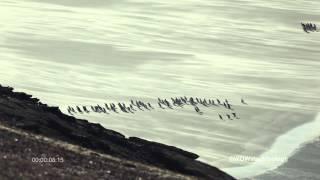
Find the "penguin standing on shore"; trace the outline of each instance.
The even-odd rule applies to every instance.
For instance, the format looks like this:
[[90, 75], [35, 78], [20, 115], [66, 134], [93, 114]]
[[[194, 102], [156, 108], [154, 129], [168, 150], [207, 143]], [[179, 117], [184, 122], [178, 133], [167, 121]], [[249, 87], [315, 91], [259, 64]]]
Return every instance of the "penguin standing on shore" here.
[[224, 101], [223, 106], [228, 109], [227, 105]]
[[158, 102], [159, 107], [163, 109], [165, 109], [161, 104], [163, 103]]
[[185, 98], [181, 97], [180, 96], [180, 100], [183, 101], [181, 102], [187, 105], [187, 100]]
[[106, 102], [105, 105], [106, 109], [110, 111], [111, 109]]
[[147, 103], [148, 107], [152, 109], [154, 109], [154, 107], [149, 103]]
[[200, 100], [197, 96], [195, 99], [197, 103], [201, 103], [201, 98]]
[[111, 103], [110, 105], [110, 109], [116, 113], [120, 113], [117, 111], [117, 109], [114, 103]]
[[214, 104], [214, 100], [210, 99], [209, 98], [208, 102], [210, 106], [213, 106]]
[[67, 110], [70, 115], [73, 115], [72, 112], [75, 113], [76, 113], [76, 112], [73, 107], [68, 106], [68, 109]]
[[84, 112], [89, 113], [91, 112], [87, 109], [87, 107], [86, 106], [82, 106], [82, 107], [84, 111]]
[[146, 104], [144, 102], [140, 101], [139, 100], [139, 104], [146, 109], [150, 111], [150, 110]]
[[136, 105], [140, 110], [145, 111], [140, 107], [142, 107], [140, 103], [137, 101], [136, 100]]
[[118, 106], [119, 106], [121, 111], [127, 113], [128, 113], [128, 110], [127, 112], [126, 107], [124, 103], [122, 105], [119, 101]]
[[[132, 100], [130, 100], [131, 104], [132, 105], [137, 107], [137, 104]], [[137, 101], [136, 100], [136, 102], [137, 102]]]
[[226, 107], [228, 109], [233, 110], [233, 107], [232, 109], [231, 105], [227, 99], [225, 99]]
[[83, 112], [79, 106], [76, 106], [77, 111], [82, 114], [83, 114]]
[[196, 112], [201, 115], [204, 113], [202, 112], [201, 112], [199, 108], [196, 106], [194, 106]]
[[241, 119], [238, 117], [237, 117], [236, 113], [232, 113], [233, 117], [237, 119]]
[[170, 102], [165, 99], [164, 101], [168, 108], [169, 107], [171, 109], [173, 109], [170, 103], [168, 103]]
[[136, 111], [138, 110], [134, 109], [133, 105], [131, 103], [130, 106], [129, 106], [132, 111]]
[[185, 95], [183, 98], [183, 102], [184, 101], [186, 105], [190, 105], [190, 99], [188, 99]]
[[133, 114], [135, 113], [131, 110], [131, 108], [130, 107], [126, 107], [127, 111]]
[[243, 104], [248, 105], [244, 100], [242, 97], [241, 102]]
[[209, 107], [209, 103], [208, 103], [206, 98], [204, 98], [203, 101], [202, 101], [204, 106]]
[[219, 99], [216, 99], [218, 104], [221, 105], [222, 105]]
[[233, 120], [229, 114], [226, 114], [226, 116], [227, 116], [229, 120]]

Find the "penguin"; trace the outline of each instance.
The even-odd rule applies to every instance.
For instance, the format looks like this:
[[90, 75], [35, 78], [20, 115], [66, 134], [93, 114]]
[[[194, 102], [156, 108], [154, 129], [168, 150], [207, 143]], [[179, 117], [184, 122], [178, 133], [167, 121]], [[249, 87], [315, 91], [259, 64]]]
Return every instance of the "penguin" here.
[[227, 99], [226, 98], [224, 103], [223, 103], [226, 108], [229, 109], [230, 109], [230, 104], [229, 104]]
[[73, 115], [72, 112], [75, 113], [77, 112], [73, 109], [75, 108], [73, 108], [69, 106], [68, 105], [68, 109], [67, 110], [70, 115]]
[[212, 98], [212, 105], [217, 106], [219, 105], [215, 104], [215, 102]]
[[130, 106], [129, 106], [132, 111], [136, 111], [138, 110], [134, 109], [133, 105], [131, 103]]
[[204, 103], [202, 99], [200, 98], [199, 97], [199, 102], [197, 103], [201, 103], [199, 104], [204, 105]]
[[226, 105], [227, 105], [227, 109], [233, 110], [233, 109], [229, 103], [227, 99], [225, 99]]
[[219, 105], [222, 105], [219, 99], [216, 99]]
[[206, 99], [204, 97], [203, 101], [203, 105], [207, 107], [209, 107], [209, 105]]
[[191, 106], [192, 104], [193, 106], [197, 105], [197, 104], [191, 96], [189, 100]]
[[241, 99], [241, 103], [247, 105], [247, 103], [243, 100], [245, 99]]
[[101, 113], [105, 111], [105, 108], [103, 111], [103, 109], [100, 105], [96, 104], [98, 105], [94, 107], [96, 108], [98, 113]]
[[95, 107], [91, 105], [92, 106], [90, 106], [92, 111], [94, 112], [98, 112], [97, 111]]
[[229, 120], [233, 120], [229, 114], [226, 114], [226, 116], [227, 116]]
[[132, 99], [131, 101], [130, 101], [132, 105], [136, 106], [136, 105]]
[[90, 112], [87, 108], [86, 106], [82, 106], [83, 110], [87, 113], [91, 113]]
[[223, 106], [226, 108], [228, 108], [226, 103], [224, 101]]
[[197, 113], [201, 115], [204, 113], [202, 112], [201, 112], [199, 108], [196, 106], [194, 107]]
[[144, 108], [150, 111], [150, 110], [146, 104], [141, 101], [139, 101], [139, 105]]
[[196, 97], [196, 101], [197, 103], [201, 103], [201, 99], [200, 99]]
[[127, 113], [129, 112], [127, 111], [125, 105], [120, 103], [118, 103], [118, 107], [119, 106], [121, 111]]
[[181, 99], [182, 103], [187, 104], [187, 100], [186, 100], [182, 97], [180, 97], [180, 101]]
[[115, 113], [119, 113], [117, 110], [117, 109], [114, 103], [111, 103], [110, 106], [111, 110], [115, 112]]
[[176, 98], [177, 103], [179, 107], [183, 108], [184, 105], [186, 105], [182, 102], [183, 101], [178, 98]]
[[144, 111], [141, 107], [141, 105], [137, 102], [139, 101], [136, 101], [136, 105], [140, 110]]
[[164, 106], [163, 108], [160, 102], [158, 102], [159, 107], [163, 109], [165, 109]]
[[237, 117], [236, 113], [232, 113], [233, 117], [237, 119], [241, 119], [238, 117]]
[[109, 106], [107, 106], [109, 105], [105, 103], [105, 105], [106, 109], [110, 111], [111, 110]]
[[189, 99], [185, 96], [183, 97], [186, 102], [187, 105], [190, 105], [190, 99]]
[[104, 107], [101, 107], [101, 111], [106, 114], [109, 114]]
[[154, 107], [149, 103], [147, 103], [148, 107], [152, 109], [154, 109]]
[[178, 106], [177, 99], [174, 99], [172, 96], [171, 99], [172, 103], [174, 106]]
[[140, 101], [141, 105], [146, 109], [150, 111], [150, 110], [147, 105], [143, 102]]
[[143, 104], [144, 108], [150, 111], [150, 110], [146, 104]]
[[133, 114], [135, 113], [131, 110], [131, 108], [130, 107], [126, 107], [127, 111], [128, 111]]
[[165, 99], [164, 101], [168, 108], [169, 107], [171, 109], [173, 109], [169, 102]]
[[79, 113], [83, 114], [83, 113], [79, 106], [76, 106], [77, 110]]

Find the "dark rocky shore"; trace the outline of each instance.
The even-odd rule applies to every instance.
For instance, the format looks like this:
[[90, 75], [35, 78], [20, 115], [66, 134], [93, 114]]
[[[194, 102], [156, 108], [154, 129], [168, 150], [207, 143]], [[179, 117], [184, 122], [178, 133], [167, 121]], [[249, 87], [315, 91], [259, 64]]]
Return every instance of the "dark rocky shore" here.
[[79, 146], [69, 144], [64, 142], [33, 134], [0, 125], [0, 180], [7, 180], [88, 180], [153, 180], [157, 179], [166, 180], [192, 180], [196, 178], [183, 175], [151, 166], [122, 159], [116, 158], [89, 150]]
[[[13, 88], [9, 87], [4, 87], [0, 85], [0, 124], [8, 127], [20, 129], [26, 132], [40, 135], [83, 147], [103, 154], [107, 154], [118, 158], [132, 161], [154, 166], [163, 169], [186, 175], [195, 177], [199, 179], [222, 180], [232, 180], [234, 178], [227, 174], [216, 168], [196, 160], [199, 156], [193, 153], [171, 146], [149, 141], [135, 137], [131, 137], [127, 138], [122, 134], [112, 130], [106, 129], [99, 124], [90, 123], [86, 120], [81, 120], [74, 117], [63, 114], [58, 107], [50, 107], [42, 103], [37, 99], [25, 93], [19, 92], [13, 92]], [[133, 179], [128, 177], [127, 179]]]

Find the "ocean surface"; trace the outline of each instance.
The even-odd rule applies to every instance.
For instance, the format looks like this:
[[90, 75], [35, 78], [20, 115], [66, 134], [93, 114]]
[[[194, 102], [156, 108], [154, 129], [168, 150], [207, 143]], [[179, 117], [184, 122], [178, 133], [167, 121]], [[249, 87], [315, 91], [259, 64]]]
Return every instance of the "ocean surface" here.
[[[105, 114], [77, 114], [76, 117], [102, 124], [104, 127], [118, 131], [127, 136], [135, 136], [176, 146], [200, 154], [200, 160], [224, 170], [237, 178], [249, 178], [277, 168], [286, 162], [248, 162], [230, 161], [230, 157], [239, 155], [269, 158], [278, 157], [289, 158], [298, 152], [307, 143], [320, 136], [320, 95], [320, 32], [304, 33], [300, 23], [307, 22], [320, 23], [320, 1], [312, 1], [236, 0], [228, 1], [206, 0], [183, 0], [179, 1], [155, 0], [111, 0], [107, 1], [91, 0], [0, 0], [0, 83], [31, 94], [52, 106], [59, 106], [62, 111], [67, 113], [67, 106], [85, 105], [121, 102], [129, 103], [131, 99], [157, 104], [157, 98], [167, 98], [180, 96], [227, 99], [233, 106], [240, 119], [221, 121], [217, 115], [227, 113], [221, 108], [200, 108], [204, 114], [200, 115], [191, 107], [172, 110], [156, 109], [152, 111], [143, 111], [132, 114], [121, 113]], [[241, 99], [245, 100], [248, 104], [241, 103]]]

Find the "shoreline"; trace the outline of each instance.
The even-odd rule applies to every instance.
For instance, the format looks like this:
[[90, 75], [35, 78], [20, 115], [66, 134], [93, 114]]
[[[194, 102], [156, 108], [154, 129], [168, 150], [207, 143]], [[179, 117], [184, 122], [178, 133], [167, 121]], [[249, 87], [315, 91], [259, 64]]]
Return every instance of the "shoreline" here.
[[[284, 157], [288, 160], [297, 154], [304, 146], [318, 137], [320, 137], [316, 130], [320, 128], [320, 113], [318, 113], [313, 121], [305, 123], [293, 129], [278, 137], [269, 150], [259, 156], [260, 159], [271, 157], [279, 156]], [[269, 171], [274, 170], [283, 165], [288, 161], [268, 163], [265, 161], [257, 161], [248, 165], [234, 168], [224, 168], [223, 170], [228, 173], [239, 178], [247, 178], [262, 175]], [[305, 132], [309, 132], [308, 136], [306, 138]], [[314, 130], [310, 132], [310, 128]]]
[[265, 180], [271, 179], [276, 180], [282, 180], [301, 179], [305, 179], [316, 180], [320, 179], [319, 169], [320, 165], [320, 161], [316, 161], [320, 158], [319, 150], [320, 144], [320, 139], [318, 136], [318, 138], [311, 142], [304, 144], [304, 146], [297, 150], [288, 160], [288, 161], [283, 164], [275, 169], [254, 177], [254, 179]]

